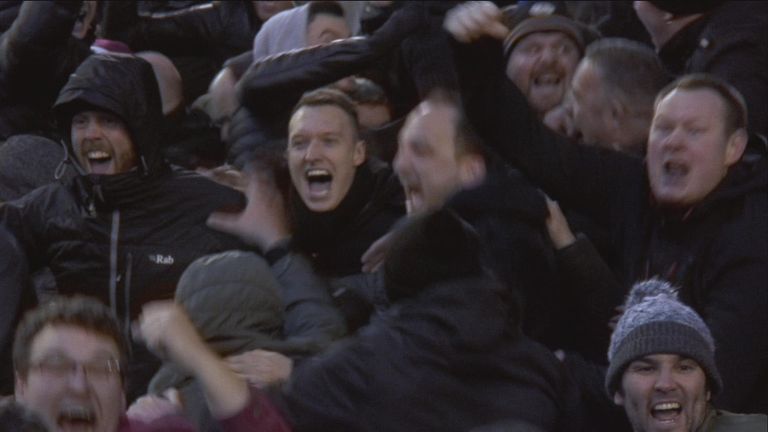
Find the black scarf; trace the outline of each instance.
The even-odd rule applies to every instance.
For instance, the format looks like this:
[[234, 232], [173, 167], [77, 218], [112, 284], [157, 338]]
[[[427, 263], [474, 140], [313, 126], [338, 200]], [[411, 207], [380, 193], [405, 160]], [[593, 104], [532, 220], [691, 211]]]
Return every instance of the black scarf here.
[[111, 175], [96, 175], [90, 174], [77, 176], [74, 180], [76, 189], [82, 202], [91, 214], [96, 209], [103, 211], [108, 211], [134, 205], [146, 200], [148, 196], [158, 191], [158, 185], [169, 171], [166, 165], [152, 174], [146, 174], [137, 169], [129, 172]]
[[291, 210], [293, 214], [294, 228], [293, 244], [299, 250], [312, 256], [321, 271], [336, 273], [339, 267], [352, 263], [356, 266], [360, 267], [360, 256], [350, 256], [356, 248], [350, 248], [344, 247], [358, 224], [360, 214], [371, 200], [375, 187], [375, 178], [367, 163], [357, 167], [352, 184], [347, 194], [336, 208], [327, 212], [313, 212], [304, 203], [296, 191], [292, 187], [290, 196]]

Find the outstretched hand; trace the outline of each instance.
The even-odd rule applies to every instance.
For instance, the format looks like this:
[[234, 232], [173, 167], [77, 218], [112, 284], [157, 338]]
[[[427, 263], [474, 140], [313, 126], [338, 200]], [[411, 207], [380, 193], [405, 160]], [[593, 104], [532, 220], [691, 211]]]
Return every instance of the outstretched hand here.
[[362, 271], [366, 273], [371, 273], [380, 269], [383, 264], [391, 245], [393, 235], [391, 231], [382, 236], [373, 243], [371, 245], [361, 257], [362, 267]]
[[194, 366], [187, 361], [192, 359], [196, 350], [203, 349], [205, 345], [183, 307], [171, 301], [156, 301], [145, 304], [139, 318], [137, 335], [153, 352], [190, 370], [194, 369]]
[[179, 392], [174, 388], [170, 388], [164, 392], [162, 396], [156, 395], [144, 395], [132, 403], [126, 413], [126, 416], [131, 420], [149, 423], [169, 415], [177, 415], [182, 413], [182, 405]]
[[269, 386], [274, 385], [287, 381], [292, 371], [293, 365], [293, 360], [279, 353], [257, 349], [228, 357], [226, 361], [229, 367], [236, 373], [247, 380], [250, 384], [260, 388], [264, 388]]
[[210, 215], [207, 221], [208, 226], [214, 229], [237, 236], [243, 241], [258, 247], [263, 251], [267, 251], [271, 246], [290, 236], [283, 197], [271, 173], [263, 170], [250, 170], [244, 175], [247, 182], [244, 191], [247, 201], [246, 208], [240, 213], [215, 212]]
[[443, 25], [444, 29], [460, 42], [466, 43], [474, 41], [484, 36], [488, 36], [502, 40], [507, 36], [509, 30], [502, 22], [502, 12], [495, 4], [489, 1], [471, 1], [462, 4], [450, 10], [446, 15]]

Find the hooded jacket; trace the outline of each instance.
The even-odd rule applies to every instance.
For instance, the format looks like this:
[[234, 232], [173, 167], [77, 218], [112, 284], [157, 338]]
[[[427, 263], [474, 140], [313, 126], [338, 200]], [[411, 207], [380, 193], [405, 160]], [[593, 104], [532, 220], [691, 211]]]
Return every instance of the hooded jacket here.
[[126, 173], [111, 175], [86, 175], [74, 159], [72, 143], [65, 139], [69, 161], [80, 173], [68, 184], [55, 183], [35, 190], [18, 200], [0, 206], [0, 221], [14, 233], [26, 255], [32, 270], [48, 264], [54, 274], [59, 292], [65, 294], [79, 293], [93, 296], [103, 301], [125, 320], [137, 316], [143, 304], [152, 300], [172, 298], [179, 277], [188, 264], [200, 256], [237, 247], [240, 243], [233, 238], [207, 228], [204, 222], [211, 212], [220, 208], [242, 205], [242, 197], [239, 193], [193, 173], [173, 170], [161, 159], [159, 148], [162, 137], [163, 118], [161, 112], [159, 91], [150, 64], [136, 57], [93, 55], [80, 66], [60, 93], [54, 109], [65, 136], [69, 137], [69, 127], [72, 115], [83, 109], [110, 111], [120, 117], [126, 124], [140, 160], [139, 167]]

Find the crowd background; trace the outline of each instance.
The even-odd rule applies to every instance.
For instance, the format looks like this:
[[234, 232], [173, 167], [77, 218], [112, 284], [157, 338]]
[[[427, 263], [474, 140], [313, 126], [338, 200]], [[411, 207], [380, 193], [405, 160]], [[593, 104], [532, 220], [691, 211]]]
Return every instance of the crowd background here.
[[[186, 416], [202, 430], [218, 430], [194, 373], [148, 350], [132, 333], [145, 305], [169, 299], [181, 306], [207, 345], [254, 388], [261, 388], [295, 430], [431, 430], [631, 430], [624, 412], [605, 392], [609, 342], [631, 285], [653, 277], [667, 280], [711, 330], [721, 382], [713, 405], [736, 413], [768, 413], [768, 7], [762, 1], [590, 1], [564, 2], [234, 1], [4, 1], [0, 10], [0, 395], [14, 394], [13, 332], [25, 312], [62, 295], [85, 294], [108, 305], [130, 343], [125, 385], [129, 403], [145, 395], [180, 391]], [[104, 111], [125, 126], [133, 159], [121, 170], [117, 134], [91, 139], [77, 121], [116, 122], [91, 113]], [[719, 102], [697, 100], [661, 117], [664, 99], [678, 91], [715, 91]], [[705, 151], [721, 122], [727, 149], [719, 159]], [[660, 138], [663, 119], [674, 138]], [[689, 125], [705, 118], [710, 128]], [[110, 148], [89, 143], [108, 140]]]

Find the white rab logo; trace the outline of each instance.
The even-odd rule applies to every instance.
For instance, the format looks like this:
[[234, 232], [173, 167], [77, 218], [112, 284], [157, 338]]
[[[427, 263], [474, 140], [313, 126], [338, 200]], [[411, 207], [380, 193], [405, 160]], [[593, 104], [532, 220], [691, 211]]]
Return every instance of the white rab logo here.
[[149, 260], [156, 264], [167, 265], [171, 265], [174, 263], [174, 259], [171, 255], [165, 256], [164, 256], [160, 254], [152, 254], [154, 255], [149, 255]]

